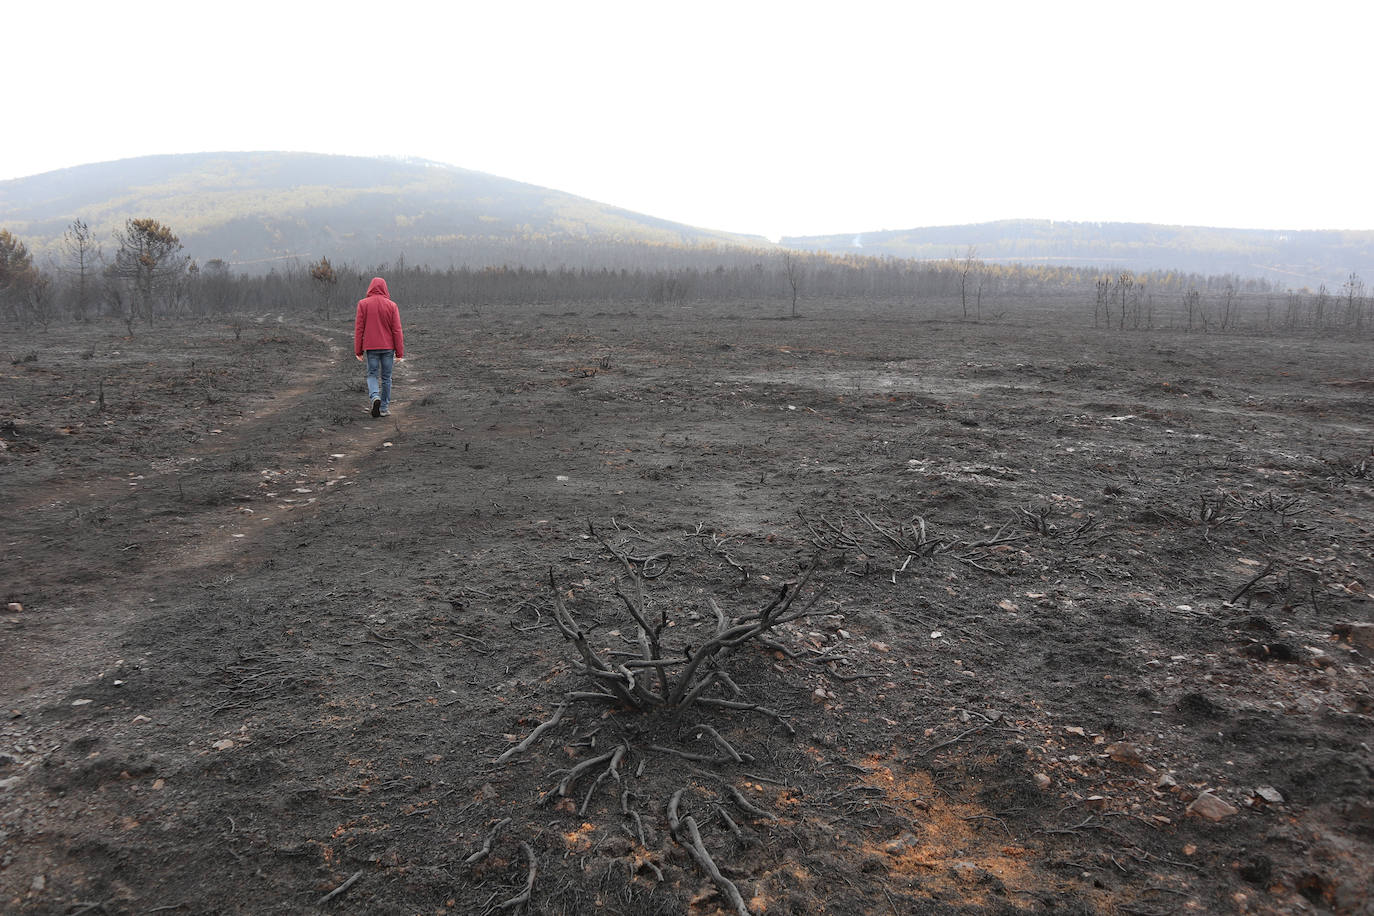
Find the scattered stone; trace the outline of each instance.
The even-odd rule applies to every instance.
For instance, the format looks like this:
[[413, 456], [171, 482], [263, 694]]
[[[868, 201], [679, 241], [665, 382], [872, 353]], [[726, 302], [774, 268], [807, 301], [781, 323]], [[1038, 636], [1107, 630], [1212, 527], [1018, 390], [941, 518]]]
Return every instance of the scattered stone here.
[[1238, 813], [1239, 809], [1210, 792], [1204, 792], [1187, 806], [1186, 813], [1200, 817], [1213, 822], [1218, 822]]
[[1352, 644], [1361, 648], [1374, 650], [1374, 623], [1352, 623], [1340, 624], [1334, 628], [1334, 632], [1349, 639]]
[[1255, 789], [1254, 795], [1259, 798], [1271, 804], [1282, 804], [1284, 801], [1284, 796], [1275, 788], [1271, 786], [1261, 786]]
[[1046, 773], [1036, 773], [1034, 776], [1034, 781], [1037, 787], [1041, 790], [1048, 790], [1052, 783], [1051, 779]]
[[71, 705], [75, 707], [87, 705], [94, 702], [90, 699], [83, 698], [74, 700]]
[[1118, 742], [1107, 746], [1104, 750], [1112, 760], [1133, 765], [1142, 765], [1144, 761], [1140, 751], [1134, 744], [1127, 742]]
[[1093, 795], [1084, 799], [1084, 805], [1090, 810], [1098, 811], [1106, 809], [1108, 805], [1108, 801], [1104, 796], [1098, 795]]
[[891, 840], [884, 844], [884, 851], [891, 855], [899, 855], [919, 845], [919, 840], [914, 833], [908, 831], [903, 833], [895, 839]]
[[491, 801], [499, 798], [499, 791], [490, 783], [484, 783], [479, 790], [479, 797], [485, 801]]
[[1240, 648], [1240, 654], [1256, 660], [1290, 662], [1297, 661], [1299, 657], [1297, 652], [1290, 645], [1280, 642], [1265, 644], [1255, 642], [1244, 646]]
[[229, 739], [222, 739], [213, 743], [212, 748], [216, 750], [226, 750], [234, 747], [234, 742]]
[[950, 866], [949, 873], [957, 880], [963, 883], [972, 883], [986, 880], [988, 873], [985, 869], [972, 862], [966, 861], [957, 861]]
[[152, 790], [162, 790], [165, 786], [165, 780], [161, 778], [157, 778], [152, 784]]
[[1085, 731], [1082, 727], [1074, 726], [1066, 726], [1064, 730], [1066, 734], [1079, 737], [1085, 737], [1086, 735]]
[[151, 722], [151, 718], [141, 714], [134, 717], [131, 724], [141, 724]]
[[30, 893], [35, 895], [43, 893], [46, 887], [46, 877], [40, 874], [34, 876], [30, 883]]
[[1177, 783], [1174, 777], [1168, 773], [1163, 773], [1156, 782], [1156, 788], [1167, 789], [1176, 787]]
[[1195, 844], [1189, 843], [1184, 846], [1182, 850], [1184, 855], [1192, 857], [1197, 852], [1197, 848]]
[[13, 776], [4, 779], [0, 779], [0, 791], [5, 791], [10, 789], [19, 784], [22, 778], [18, 776]]
[[11, 613], [21, 613], [24, 609], [22, 603], [18, 602], [9, 602], [7, 605], [7, 611]]

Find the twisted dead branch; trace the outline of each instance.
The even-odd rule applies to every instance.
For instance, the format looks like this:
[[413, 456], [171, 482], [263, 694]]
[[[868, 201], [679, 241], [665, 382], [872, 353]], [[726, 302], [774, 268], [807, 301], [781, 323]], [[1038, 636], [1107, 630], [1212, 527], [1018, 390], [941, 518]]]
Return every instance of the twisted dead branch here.
[[497, 822], [488, 833], [481, 847], [464, 860], [464, 864], [473, 865], [483, 860], [491, 851], [496, 838], [501, 830], [512, 820], [508, 817]]
[[553, 716], [548, 720], [540, 725], [528, 736], [518, 744], [511, 747], [495, 759], [495, 763], [503, 763], [513, 755], [525, 751], [531, 746], [544, 734], [558, 725], [568, 705], [566, 702], [559, 705]]
[[[711, 879], [723, 896], [730, 902], [738, 916], [751, 916], [749, 911], [736, 885], [722, 873], [703, 843], [696, 820], [690, 815], [680, 819], [678, 809], [684, 789], [679, 789], [671, 797], [667, 806], [667, 816], [670, 832], [676, 841], [685, 848], [701, 868]], [[682, 828], [686, 828], [686, 843], [681, 834]]]
[[[586, 634], [568, 608], [551, 569], [549, 579], [554, 599], [554, 620], [561, 634], [575, 647], [581, 660], [573, 664], [591, 681], [592, 690], [572, 694], [572, 698], [614, 702], [641, 711], [655, 709], [682, 710], [695, 704], [726, 705], [706, 693], [716, 686], [737, 695], [738, 691], [723, 664], [742, 647], [761, 639], [775, 627], [819, 613], [815, 608], [825, 589], [806, 590], [820, 562], [817, 555], [794, 584], [784, 584], [770, 603], [760, 611], [733, 618], [725, 614], [714, 599], [707, 599], [715, 620], [715, 630], [699, 645], [688, 644], [670, 654], [662, 639], [669, 622], [664, 610], [652, 622], [646, 607], [643, 579], [631, 556], [613, 546], [589, 524], [590, 534], [613, 556], [624, 574], [617, 583], [616, 596], [635, 624], [636, 657], [618, 662], [608, 650], [604, 655], [591, 646]], [[758, 710], [777, 716], [753, 704], [741, 703], [727, 708]]]
[[522, 892], [498, 904], [495, 909], [502, 910], [511, 909], [527, 903], [530, 899], [536, 878], [538, 867], [537, 859], [530, 845], [526, 842], [521, 842], [520, 846], [527, 859], [528, 867], [526, 882]]

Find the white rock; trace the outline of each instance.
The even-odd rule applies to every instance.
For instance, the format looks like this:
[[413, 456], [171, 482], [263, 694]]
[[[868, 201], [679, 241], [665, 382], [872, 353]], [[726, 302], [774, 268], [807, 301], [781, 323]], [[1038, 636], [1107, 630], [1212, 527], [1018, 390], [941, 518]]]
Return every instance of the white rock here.
[[1254, 794], [1265, 801], [1272, 804], [1280, 804], [1284, 802], [1284, 797], [1278, 790], [1271, 786], [1261, 786], [1256, 788]]

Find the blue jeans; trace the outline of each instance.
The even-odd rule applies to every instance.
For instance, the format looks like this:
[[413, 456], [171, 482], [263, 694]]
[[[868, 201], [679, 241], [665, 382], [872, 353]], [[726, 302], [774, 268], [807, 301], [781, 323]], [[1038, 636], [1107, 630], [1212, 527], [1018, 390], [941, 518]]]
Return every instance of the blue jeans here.
[[391, 394], [392, 376], [395, 359], [395, 351], [390, 349], [384, 350], [366, 350], [365, 355], [367, 366], [367, 379], [369, 399], [380, 398], [382, 409], [388, 409]]

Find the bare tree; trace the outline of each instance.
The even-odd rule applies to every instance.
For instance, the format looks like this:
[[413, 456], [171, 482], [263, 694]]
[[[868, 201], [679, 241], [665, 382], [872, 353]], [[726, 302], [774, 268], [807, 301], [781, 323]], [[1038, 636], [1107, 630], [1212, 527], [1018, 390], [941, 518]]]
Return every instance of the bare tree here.
[[1327, 307], [1329, 303], [1330, 296], [1326, 285], [1323, 282], [1319, 287], [1316, 297], [1313, 304], [1314, 312], [1314, 324], [1316, 328], [1320, 329], [1325, 327], [1327, 317]]
[[791, 318], [798, 318], [798, 312], [797, 306], [800, 280], [800, 269], [791, 251], [784, 252], [784, 264], [786, 276], [791, 290]]
[[79, 321], [86, 321], [88, 308], [94, 290], [97, 264], [100, 258], [100, 252], [89, 226], [79, 218], [71, 223], [64, 232], [62, 243], [63, 261], [63, 270], [75, 280], [72, 305], [72, 314]]
[[1237, 292], [1233, 284], [1228, 283], [1223, 292], [1223, 303], [1222, 316], [1220, 322], [1220, 328], [1225, 331], [1233, 322], [1236, 316]]
[[1346, 326], [1358, 330], [1362, 330], [1364, 322], [1363, 317], [1365, 293], [1365, 284], [1356, 272], [1352, 272], [1343, 286], [1347, 303], [1346, 310]]
[[1188, 318], [1188, 330], [1194, 329], [1194, 321], [1197, 316], [1200, 309], [1200, 295], [1197, 290], [1190, 288], [1183, 298], [1184, 304]]
[[57, 317], [59, 308], [52, 293], [52, 284], [50, 275], [44, 272], [36, 271], [27, 290], [27, 300], [30, 313], [45, 331]]
[[1094, 314], [1094, 328], [1099, 327], [1100, 322], [1110, 327], [1111, 278], [1103, 276], [1096, 279], [1096, 296]]
[[969, 277], [982, 265], [977, 256], [977, 248], [973, 245], [969, 245], [966, 250], [964, 258], [959, 264], [960, 284], [963, 319], [967, 320], [968, 316], [967, 301], [967, 289]]
[[1117, 290], [1120, 306], [1119, 329], [1124, 331], [1128, 308], [1128, 293], [1135, 283], [1135, 279], [1129, 271], [1122, 271], [1117, 280]]

